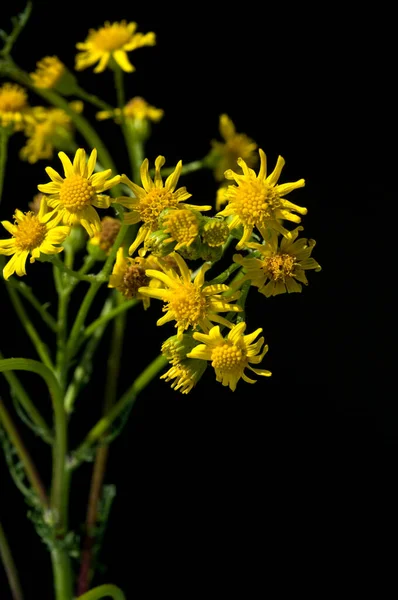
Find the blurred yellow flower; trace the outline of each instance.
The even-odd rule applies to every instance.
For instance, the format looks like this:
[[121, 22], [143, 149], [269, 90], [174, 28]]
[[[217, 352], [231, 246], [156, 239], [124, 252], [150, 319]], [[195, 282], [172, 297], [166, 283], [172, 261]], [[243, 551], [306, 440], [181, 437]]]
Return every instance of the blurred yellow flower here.
[[[161, 109], [156, 108], [150, 105], [141, 97], [134, 97], [123, 107], [123, 114], [125, 118], [139, 121], [147, 119], [151, 121], [157, 122], [163, 117], [164, 111]], [[99, 111], [96, 115], [97, 120], [103, 120], [111, 118], [114, 118], [117, 123], [120, 120], [121, 110], [117, 108], [113, 111]]]
[[24, 88], [17, 84], [6, 82], [0, 88], [0, 126], [5, 127], [12, 126], [15, 131], [21, 131], [29, 121], [33, 120], [31, 113], [31, 108], [28, 103], [28, 98], [26, 90]]

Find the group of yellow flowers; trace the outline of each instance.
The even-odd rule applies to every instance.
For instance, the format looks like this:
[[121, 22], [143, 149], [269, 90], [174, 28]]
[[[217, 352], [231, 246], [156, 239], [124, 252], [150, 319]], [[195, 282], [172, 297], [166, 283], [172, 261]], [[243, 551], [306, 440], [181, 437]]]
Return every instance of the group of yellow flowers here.
[[[62, 108], [29, 108], [26, 91], [19, 84], [5, 83], [0, 89], [0, 127], [11, 127], [26, 134], [29, 140], [20, 155], [31, 162], [51, 158], [55, 147], [63, 168], [63, 176], [49, 166], [44, 169], [51, 181], [39, 184], [39, 209], [24, 212], [16, 208], [13, 222], [1, 221], [11, 238], [0, 240], [0, 254], [11, 257], [3, 270], [3, 278], [26, 275], [26, 262], [29, 255], [31, 264], [42, 255], [62, 253], [64, 243], [75, 227], [86, 231], [91, 249], [97, 247], [106, 257], [112, 247], [122, 225], [139, 226], [128, 249], [123, 243], [118, 249], [108, 287], [117, 289], [125, 299], [139, 298], [147, 309], [151, 298], [163, 301], [163, 315], [157, 322], [158, 326], [173, 321], [178, 332], [163, 343], [162, 352], [169, 360], [170, 368], [163, 377], [183, 393], [188, 393], [201, 377], [208, 363], [214, 368], [217, 380], [234, 391], [239, 380], [254, 383], [246, 374], [246, 368], [261, 376], [271, 376], [270, 370], [256, 368], [268, 350], [259, 328], [245, 336], [246, 324], [242, 318], [242, 286], [253, 286], [266, 297], [288, 292], [300, 292], [303, 284], [307, 285], [306, 269], [320, 270], [320, 266], [310, 255], [316, 242], [298, 236], [303, 229], [299, 224], [308, 210], [289, 201], [284, 197], [305, 184], [303, 179], [290, 183], [278, 183], [285, 161], [279, 156], [275, 167], [268, 175], [266, 155], [249, 136], [236, 132], [234, 124], [226, 114], [220, 116], [220, 134], [224, 141], [213, 141], [211, 150], [202, 163], [212, 169], [218, 186], [215, 217], [202, 215], [212, 209], [212, 204], [200, 206], [186, 202], [192, 196], [185, 187], [177, 187], [184, 166], [179, 162], [165, 180], [161, 177], [166, 158], [158, 156], [151, 171], [148, 159], [143, 160], [140, 170], [141, 186], [124, 174], [112, 176], [112, 169], [102, 169], [97, 160], [97, 150], [93, 149], [88, 157], [83, 148], [75, 148], [73, 162], [69, 157], [73, 140], [72, 121]], [[126, 52], [155, 43], [155, 33], [136, 33], [136, 24], [123, 21], [91, 30], [86, 41], [77, 45], [76, 71], [96, 64], [95, 72], [101, 72], [114, 61], [124, 72], [134, 71]], [[77, 90], [75, 78], [56, 57], [46, 57], [38, 63], [36, 72], [31, 74], [32, 89]], [[164, 113], [138, 96], [125, 105], [123, 116], [120, 110], [103, 110], [96, 115], [98, 119], [158, 121]], [[205, 276], [223, 256], [233, 239], [239, 253], [235, 254], [228, 276], [215, 276], [206, 281]], [[105, 215], [101, 219], [98, 211], [117, 207], [116, 216]], [[71, 110], [81, 113], [82, 103], [70, 103]], [[188, 261], [201, 262], [193, 272]], [[292, 231], [286, 227], [286, 221], [297, 225]], [[230, 283], [224, 283], [233, 272], [234, 276]], [[112, 189], [114, 193], [112, 197], [105, 193]], [[259, 160], [258, 173], [253, 169]]]

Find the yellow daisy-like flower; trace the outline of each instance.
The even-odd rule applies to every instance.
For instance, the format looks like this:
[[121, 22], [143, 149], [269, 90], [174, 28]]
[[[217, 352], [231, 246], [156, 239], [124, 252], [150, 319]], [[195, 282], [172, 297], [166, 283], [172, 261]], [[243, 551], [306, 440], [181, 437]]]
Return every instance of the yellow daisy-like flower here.
[[26, 90], [17, 84], [6, 82], [0, 88], [0, 126], [5, 127], [12, 126], [15, 131], [21, 131], [29, 121], [33, 120], [31, 113], [31, 108], [28, 103], [28, 98]]
[[136, 33], [137, 25], [134, 21], [129, 23], [125, 20], [124, 21], [111, 23], [108, 21], [98, 30], [90, 29], [89, 34], [85, 42], [77, 43], [76, 48], [83, 51], [77, 54], [75, 68], [79, 71], [84, 69], [98, 62], [94, 70], [95, 73], [103, 72], [108, 65], [111, 58], [115, 61], [122, 70], [126, 72], [133, 72], [135, 69], [128, 59], [127, 53], [143, 46], [151, 46], [155, 45], [156, 39], [155, 33], [151, 32], [146, 34]]
[[[54, 148], [59, 148], [69, 146], [73, 140], [73, 124], [71, 119], [67, 113], [62, 109], [56, 108], [33, 107], [32, 110], [33, 121], [28, 124], [25, 129], [25, 134], [27, 137], [26, 145], [21, 149], [20, 154], [21, 159], [33, 164], [42, 159], [52, 159], [54, 152]], [[82, 112], [83, 104], [80, 100], [70, 103], [71, 108], [79, 113]]]
[[305, 183], [304, 178], [292, 183], [277, 184], [285, 162], [283, 158], [279, 155], [274, 171], [267, 177], [266, 166], [266, 156], [262, 149], [259, 150], [261, 163], [258, 177], [253, 170], [249, 168], [242, 158], [237, 161], [244, 173], [239, 175], [231, 170], [225, 171], [225, 177], [236, 182], [237, 186], [229, 185], [226, 194], [229, 205], [217, 215], [233, 217], [229, 223], [230, 229], [243, 225], [243, 235], [235, 248], [240, 249], [250, 240], [254, 227], [256, 227], [265, 240], [267, 228], [271, 228], [288, 238], [292, 234], [279, 222], [283, 219], [297, 223], [301, 223], [301, 218], [295, 212], [303, 215], [307, 214], [307, 209], [296, 205], [290, 202], [283, 197], [295, 189], [303, 187]]
[[176, 251], [184, 247], [189, 247], [197, 239], [199, 232], [199, 227], [200, 223], [197, 212], [187, 209], [175, 209], [168, 212], [162, 223], [163, 232], [170, 234], [168, 238], [164, 240], [164, 244], [175, 241], [177, 242], [174, 248]]
[[167, 382], [175, 380], [171, 385], [172, 389], [178, 390], [183, 394], [188, 394], [197, 383], [203, 374], [207, 366], [203, 361], [192, 359], [187, 359], [180, 362], [173, 364], [169, 370], [159, 378], [164, 380]]
[[3, 227], [12, 235], [12, 239], [0, 240], [0, 253], [12, 257], [3, 269], [3, 277], [7, 280], [15, 271], [18, 276], [26, 275], [26, 261], [29, 254], [31, 255], [30, 262], [32, 263], [42, 254], [55, 254], [62, 251], [63, 247], [57, 244], [61, 244], [70, 233], [70, 228], [66, 226], [59, 226], [60, 216], [55, 214], [53, 210], [49, 212], [45, 198], [43, 198], [41, 202], [39, 213], [37, 215], [30, 211], [25, 213], [17, 209], [14, 215], [14, 224], [8, 221], [2, 221]]
[[150, 306], [150, 297], [140, 294], [139, 288], [148, 285], [152, 288], [159, 288], [164, 285], [161, 281], [154, 279], [150, 280], [146, 273], [146, 269], [159, 269], [159, 264], [153, 256], [146, 257], [137, 257], [133, 258], [125, 256], [123, 246], [118, 249], [115, 265], [109, 280], [108, 288], [116, 288], [126, 299], [136, 298], [143, 301], [143, 306], [145, 310]]
[[[159, 121], [163, 117], [164, 111], [161, 109], [156, 108], [148, 104], [144, 98], [140, 97], [134, 97], [127, 103], [123, 109], [123, 114], [126, 119], [139, 120], [137, 121], [149, 120], [155, 122]], [[96, 118], [99, 120], [103, 120], [111, 118], [114, 118], [117, 123], [120, 120], [121, 110], [117, 108], [113, 111], [101, 111], [96, 114]]]
[[36, 63], [36, 71], [30, 74], [34, 86], [43, 89], [50, 89], [56, 87], [67, 71], [65, 65], [55, 56], [46, 56]]
[[265, 244], [250, 243], [250, 248], [257, 253], [258, 257], [243, 257], [239, 255], [234, 255], [233, 260], [244, 268], [246, 274], [238, 283], [242, 283], [247, 280], [251, 280], [252, 285], [259, 288], [259, 292], [268, 297], [277, 295], [286, 292], [302, 292], [302, 286], [298, 281], [308, 286], [308, 281], [305, 274], [305, 270], [314, 269], [320, 272], [321, 266], [310, 256], [316, 242], [311, 239], [302, 238], [296, 241], [299, 233], [304, 227], [297, 227], [291, 234], [291, 239], [283, 238], [278, 247], [278, 235], [272, 230]]
[[212, 151], [209, 158], [214, 164], [214, 176], [217, 181], [223, 181], [224, 177], [224, 173], [227, 169], [235, 167], [237, 161], [240, 157], [250, 166], [255, 166], [258, 158], [256, 153], [257, 145], [254, 141], [245, 134], [237, 133], [234, 123], [226, 114], [221, 114], [219, 122], [219, 130], [224, 142], [220, 142], [216, 140], [212, 140]]
[[197, 206], [185, 203], [182, 208], [179, 203], [191, 197], [184, 186], [176, 190], [182, 167], [182, 161], [179, 161], [173, 173], [163, 182], [160, 171], [165, 162], [164, 156], [158, 156], [155, 162], [155, 173], [154, 180], [150, 179], [148, 168], [149, 164], [148, 159], [143, 160], [140, 170], [141, 179], [143, 187], [138, 186], [125, 175], [121, 175], [121, 182], [127, 185], [132, 191], [135, 197], [119, 197], [117, 202], [129, 209], [124, 215], [125, 223], [133, 224], [143, 222], [134, 241], [129, 249], [129, 253], [133, 254], [140, 244], [149, 238], [150, 234], [158, 229], [158, 219], [161, 212], [167, 208], [181, 208], [202, 211], [210, 210], [212, 206]]
[[208, 334], [196, 332], [192, 335], [197, 341], [202, 342], [186, 355], [188, 357], [211, 362], [216, 374], [216, 380], [224, 386], [229, 386], [231, 390], [235, 391], [238, 382], [241, 378], [248, 383], [256, 383], [256, 381], [249, 378], [243, 371], [247, 368], [261, 376], [271, 376], [271, 371], [254, 368], [249, 364], [259, 364], [268, 350], [268, 345], [263, 346], [264, 340], [263, 336], [255, 342], [254, 341], [262, 331], [261, 327], [248, 335], [243, 335], [246, 328], [246, 323], [242, 322], [233, 327], [225, 339], [221, 333], [219, 326], [214, 326]]
[[60, 212], [64, 223], [71, 226], [80, 223], [91, 237], [101, 230], [100, 218], [95, 208], [110, 208], [111, 198], [100, 193], [111, 188], [120, 182], [120, 176], [118, 175], [110, 179], [111, 169], [93, 174], [97, 159], [97, 150], [93, 149], [86, 163], [86, 151], [80, 148], [76, 152], [73, 163], [63, 151], [58, 153], [64, 169], [65, 178], [62, 178], [51, 166], [45, 169], [52, 182], [38, 185], [38, 190], [48, 195], [48, 205]]
[[165, 304], [163, 310], [166, 314], [157, 321], [157, 325], [162, 325], [170, 321], [176, 320], [177, 336], [181, 338], [184, 331], [191, 327], [195, 330], [198, 326], [204, 331], [208, 331], [212, 326], [212, 322], [220, 323], [230, 328], [233, 327], [232, 323], [219, 315], [218, 313], [232, 311], [237, 312], [242, 311], [240, 307], [228, 302], [228, 300], [236, 300], [239, 296], [239, 292], [231, 295], [227, 299], [221, 294], [230, 290], [229, 286], [222, 284], [205, 284], [204, 275], [211, 265], [207, 262], [200, 268], [193, 281], [192, 274], [183, 258], [178, 254], [173, 252], [171, 255], [177, 263], [180, 273], [179, 275], [175, 269], [164, 264], [155, 258], [161, 270], [146, 269], [146, 275], [163, 283], [165, 287], [160, 289], [156, 289], [149, 287], [143, 287], [139, 289], [140, 294], [163, 300]]

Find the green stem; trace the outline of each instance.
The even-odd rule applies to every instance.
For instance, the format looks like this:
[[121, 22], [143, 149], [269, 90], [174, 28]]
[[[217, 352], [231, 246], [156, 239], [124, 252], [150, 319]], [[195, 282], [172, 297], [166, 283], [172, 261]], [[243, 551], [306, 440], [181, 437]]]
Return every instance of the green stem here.
[[6, 162], [7, 162], [8, 145], [8, 141], [11, 132], [9, 128], [4, 128], [0, 126], [0, 202], [1, 202], [4, 183]]
[[72, 575], [71, 562], [66, 550], [55, 545], [51, 551], [51, 556], [53, 569], [55, 596], [56, 600], [72, 600], [73, 596]]
[[114, 108], [99, 98], [95, 95], [88, 92], [79, 86], [77, 85], [74, 89], [74, 95], [75, 95], [83, 100], [88, 102], [97, 107], [103, 110], [113, 112]]
[[61, 390], [58, 382], [53, 372], [48, 367], [37, 361], [21, 358], [10, 358], [8, 359], [0, 360], [0, 372], [6, 371], [21, 370], [33, 372], [41, 376], [45, 381], [48, 387], [53, 407], [55, 427], [55, 441], [53, 447], [53, 467], [51, 497], [51, 505], [54, 520], [60, 531], [64, 532], [64, 525], [66, 522], [66, 505], [64, 496], [66, 487], [65, 466], [65, 460], [67, 449], [67, 435], [66, 418], [63, 406], [63, 402]]
[[11, 287], [6, 284], [6, 287], [13, 305], [21, 323], [24, 327], [26, 332], [30, 338], [38, 354], [42, 361], [51, 371], [54, 367], [50, 357], [46, 346], [41, 339], [26, 312], [20, 300], [15, 288]]
[[[5, 371], [4, 375], [12, 390], [18, 398], [18, 400], [39, 431], [42, 438], [49, 443], [51, 443], [53, 438], [52, 434], [47, 424], [40, 414], [37, 410], [23, 386], [16, 375], [11, 371]], [[0, 351], [0, 360], [5, 358]]]
[[57, 344], [56, 365], [56, 370], [62, 392], [65, 391], [68, 366], [66, 354], [67, 324], [68, 308], [70, 293], [69, 289], [64, 284], [62, 276], [55, 263], [54, 266], [54, 277], [58, 298]]
[[90, 324], [85, 330], [83, 336], [85, 338], [89, 338], [99, 326], [101, 326], [105, 324], [120, 314], [126, 311], [135, 306], [140, 302], [136, 299], [130, 299], [132, 300], [127, 300], [120, 304], [116, 307], [111, 310], [104, 315], [102, 315]]
[[158, 373], [168, 362], [164, 355], [159, 355], [153, 362], [148, 365], [113, 407], [106, 416], [100, 419], [90, 431], [83, 442], [74, 453], [73, 458], [70, 463], [71, 468], [75, 468], [79, 464], [81, 456], [84, 456], [86, 450], [102, 437], [107, 431], [115, 420], [129, 404], [133, 404], [136, 400], [139, 394], [152, 380]]
[[95, 281], [91, 284], [81, 305], [72, 328], [67, 345], [67, 351], [69, 359], [73, 357], [77, 349], [79, 338], [82, 332], [87, 314], [96, 295], [101, 285], [101, 280], [107, 280], [112, 269], [115, 261], [117, 251], [123, 242], [129, 226], [127, 225], [122, 225], [117, 236], [112, 248], [102, 269], [98, 275]]
[[85, 593], [77, 598], [77, 600], [99, 600], [106, 597], [110, 597], [114, 600], [126, 600], [124, 593], [116, 586], [112, 584], [104, 584], [93, 589]]
[[18, 571], [15, 564], [4, 530], [0, 521], [0, 557], [2, 561], [12, 596], [12, 600], [23, 600], [23, 594], [18, 575]]
[[48, 313], [46, 307], [40, 304], [36, 297], [33, 293], [30, 287], [23, 282], [15, 281], [11, 278], [7, 281], [7, 285], [12, 287], [19, 291], [20, 294], [25, 297], [32, 306], [40, 315], [43, 320], [54, 333], [57, 329], [57, 324], [55, 319]]
[[0, 57], [1, 56], [7, 57], [10, 53], [18, 37], [22, 31], [26, 24], [30, 16], [33, 5], [31, 1], [28, 1], [24, 10], [20, 12], [13, 22], [13, 29], [11, 33], [7, 35], [5, 44], [3, 48], [0, 53]]
[[[73, 406], [76, 398], [82, 385], [86, 383], [90, 375], [92, 367], [92, 359], [105, 330], [105, 327], [108, 321], [104, 321], [95, 331], [86, 346], [83, 354], [78, 366], [76, 368], [72, 380], [67, 389], [64, 400], [64, 404], [66, 413], [69, 414], [73, 411]], [[109, 298], [105, 301], [100, 318], [106, 316], [111, 310], [113, 303], [111, 298]]]
[[[193, 161], [182, 166], [181, 175], [185, 175], [189, 173], [197, 171], [206, 168], [202, 158], [202, 160]], [[166, 168], [162, 168], [162, 175], [167, 176], [174, 172], [175, 167], [170, 167]], [[151, 176], [155, 174], [155, 170], [151, 168], [150, 172]]]
[[[36, 468], [20, 436], [12, 419], [1, 398], [0, 399], [0, 421], [4, 427], [12, 444], [14, 446], [19, 458], [23, 465], [26, 476], [37, 495], [44, 509], [49, 509], [49, 503], [46, 492]], [[4, 371], [1, 364], [14, 359], [6, 359], [4, 360], [0, 360], [0, 372]]]
[[94, 281], [99, 280], [101, 284], [106, 279], [95, 275], [86, 275], [81, 272], [81, 270], [77, 271], [72, 270], [67, 264], [62, 261], [58, 255], [48, 255], [45, 260], [46, 262], [50, 262], [58, 269], [69, 276], [73, 278], [81, 281], [85, 281], [91, 283]]

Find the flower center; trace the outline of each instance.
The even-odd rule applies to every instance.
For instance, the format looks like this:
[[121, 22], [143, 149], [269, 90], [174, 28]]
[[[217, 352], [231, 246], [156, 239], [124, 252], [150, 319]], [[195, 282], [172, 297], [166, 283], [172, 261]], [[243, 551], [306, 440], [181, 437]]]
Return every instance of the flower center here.
[[274, 187], [272, 187], [263, 182], [258, 180], [241, 182], [236, 190], [236, 194], [233, 199], [235, 212], [241, 219], [244, 224], [252, 226], [257, 225], [262, 225], [268, 220], [272, 219], [274, 210], [281, 205], [279, 196]]
[[165, 208], [176, 207], [178, 206], [178, 202], [170, 191], [166, 188], [157, 189], [153, 188], [142, 200], [141, 198], [139, 208], [141, 220], [150, 225], [152, 230], [155, 231], [158, 225], [158, 218], [160, 214]]
[[148, 285], [149, 279], [145, 274], [145, 270], [140, 266], [136, 264], [131, 264], [126, 270], [123, 276], [122, 282], [118, 287], [119, 291], [127, 298], [132, 298], [136, 296], [139, 288], [140, 287]]
[[212, 352], [212, 366], [216, 369], [229, 372], [242, 369], [246, 363], [246, 352], [244, 348], [241, 348], [235, 345], [229, 340], [225, 340], [224, 343], [215, 347]]
[[5, 84], [0, 91], [0, 112], [17, 112], [26, 108], [27, 106], [27, 94], [23, 89], [18, 87], [11, 84]]
[[30, 251], [40, 246], [45, 238], [46, 232], [46, 228], [44, 224], [40, 223], [39, 219], [35, 216], [33, 212], [28, 212], [25, 216], [24, 220], [19, 222], [17, 229], [14, 235], [16, 247], [20, 250], [28, 250]]
[[122, 48], [125, 44], [131, 40], [131, 33], [126, 27], [120, 24], [114, 24], [111, 26], [101, 28], [92, 36], [92, 43], [98, 50], [110, 52]]
[[99, 246], [104, 252], [108, 252], [112, 247], [121, 227], [121, 220], [107, 216], [103, 218], [101, 223], [102, 227], [101, 231], [99, 235]]
[[202, 241], [206, 244], [211, 247], [217, 247], [223, 245], [227, 241], [229, 234], [229, 230], [228, 226], [225, 222], [217, 220], [207, 222], [203, 228], [202, 233]]
[[74, 213], [78, 212], [91, 203], [95, 196], [95, 191], [90, 182], [85, 178], [78, 174], [75, 174], [66, 178], [63, 183], [60, 192], [60, 200], [62, 204], [69, 212]]
[[185, 284], [176, 289], [172, 299], [168, 301], [168, 306], [164, 308], [164, 311], [171, 310], [173, 311], [177, 322], [185, 329], [191, 326], [195, 327], [198, 323], [200, 319], [204, 317], [206, 313], [206, 298], [194, 284]]
[[268, 258], [264, 259], [264, 268], [270, 275], [274, 281], [282, 280], [284, 282], [286, 278], [293, 276], [293, 273], [296, 262], [296, 258], [288, 254], [276, 254], [275, 256]]
[[198, 220], [195, 214], [191, 211], [186, 209], [178, 210], [170, 212], [165, 221], [166, 226], [165, 231], [169, 233], [172, 238], [182, 245], [190, 245], [195, 239], [198, 234], [199, 229], [198, 224]]

